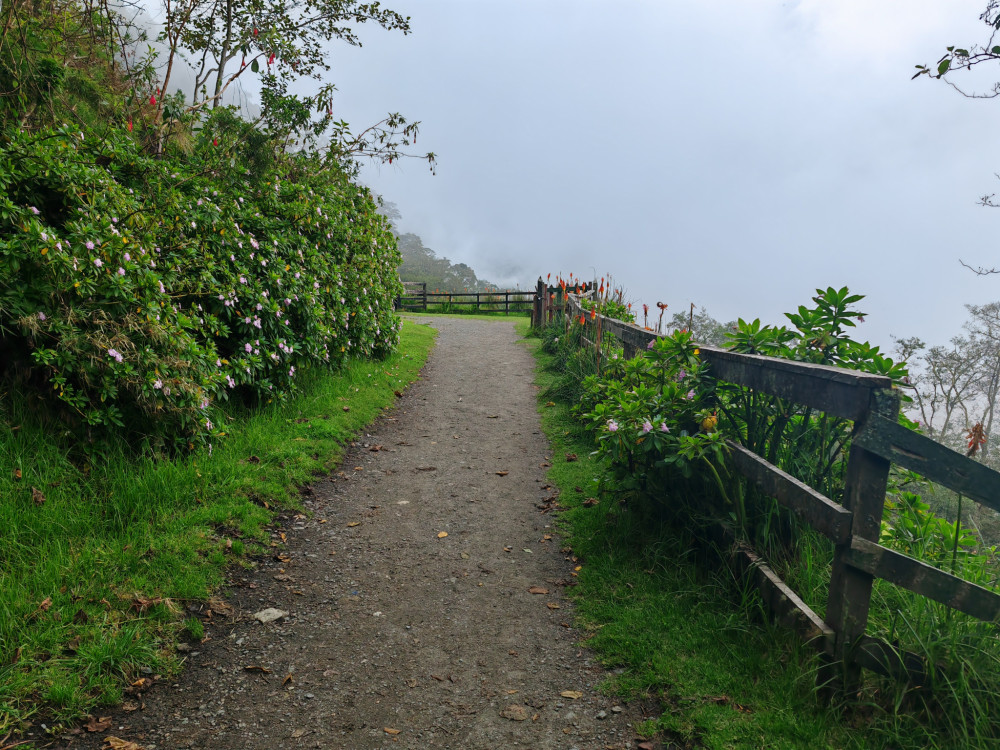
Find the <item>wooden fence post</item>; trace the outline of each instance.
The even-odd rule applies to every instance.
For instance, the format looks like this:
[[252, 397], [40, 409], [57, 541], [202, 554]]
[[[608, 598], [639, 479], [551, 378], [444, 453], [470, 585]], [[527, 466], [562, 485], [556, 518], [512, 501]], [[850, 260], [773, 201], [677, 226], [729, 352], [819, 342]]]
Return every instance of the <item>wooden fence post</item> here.
[[539, 327], [544, 323], [543, 314], [543, 301], [545, 290], [545, 283], [540, 276], [537, 282], [532, 317], [532, 322], [535, 327]]
[[423, 282], [421, 287], [422, 299], [422, 309], [425, 313], [427, 310], [427, 283]]
[[[866, 631], [874, 576], [847, 564], [852, 538], [835, 547], [825, 622], [834, 630], [833, 654], [825, 657], [826, 661], [817, 677], [820, 692], [829, 699], [839, 695], [851, 697], [860, 685], [861, 665], [852, 657]], [[845, 483], [844, 506], [853, 513], [851, 536], [877, 543], [879, 539], [890, 461], [863, 448], [854, 441], [850, 449]], [[897, 395], [888, 390], [872, 390], [870, 408], [864, 419], [855, 422], [854, 434], [857, 435], [870, 415], [875, 414], [896, 423], [900, 403]]]

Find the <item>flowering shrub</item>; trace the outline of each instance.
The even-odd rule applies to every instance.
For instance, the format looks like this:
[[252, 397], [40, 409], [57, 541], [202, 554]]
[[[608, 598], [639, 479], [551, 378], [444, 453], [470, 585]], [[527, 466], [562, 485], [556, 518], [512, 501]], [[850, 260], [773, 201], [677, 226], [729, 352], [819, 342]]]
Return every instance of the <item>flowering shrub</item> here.
[[[679, 332], [650, 341], [648, 349], [629, 362], [613, 356], [600, 375], [583, 380], [584, 390], [576, 409], [596, 432], [599, 454], [606, 459], [614, 490], [653, 505], [684, 505], [698, 517], [708, 512], [714, 498], [721, 502], [710, 513], [730, 518], [740, 532], [762, 544], [773, 542], [781, 549], [791, 549], [797, 532], [794, 517], [760, 492], [727, 474], [725, 434], [833, 499], [841, 497], [852, 423], [730, 383], [718, 383], [708, 376], [689, 332]], [[892, 361], [871, 345], [854, 341], [848, 333], [864, 315], [852, 307], [863, 297], [832, 288], [816, 290], [813, 307], [802, 306], [788, 316], [793, 328], [767, 326], [741, 320], [727, 337], [729, 348], [739, 352], [773, 356], [856, 369], [887, 376], [899, 384], [907, 375], [905, 364]]]
[[[391, 304], [399, 289], [399, 257], [394, 238], [367, 190], [351, 183], [343, 172], [305, 154], [262, 160], [260, 150], [272, 147], [253, 140], [249, 125], [234, 125], [234, 117], [208, 119], [191, 154], [155, 158], [141, 153], [125, 131], [96, 134], [64, 127], [38, 133], [13, 135], [0, 151], [0, 373], [54, 396], [66, 421], [94, 448], [115, 432], [143, 441], [152, 448], [178, 449], [209, 441], [221, 432], [217, 403], [234, 397], [251, 402], [283, 397], [293, 390], [298, 370], [313, 366], [335, 367], [348, 355], [383, 357], [397, 344], [399, 323]], [[226, 122], [235, 145], [227, 150], [217, 145]]]
[[[724, 499], [727, 493], [720, 479], [724, 446], [715, 415], [717, 403], [714, 381], [706, 375], [704, 363], [690, 333], [679, 332], [671, 336], [659, 338], [648, 350], [631, 360], [612, 354], [600, 376], [590, 376], [584, 382], [584, 393], [575, 410], [596, 431], [599, 456], [606, 459], [613, 488], [626, 499], [665, 506], [685, 502], [696, 492], [719, 490]], [[712, 483], [703, 487], [706, 477]]]

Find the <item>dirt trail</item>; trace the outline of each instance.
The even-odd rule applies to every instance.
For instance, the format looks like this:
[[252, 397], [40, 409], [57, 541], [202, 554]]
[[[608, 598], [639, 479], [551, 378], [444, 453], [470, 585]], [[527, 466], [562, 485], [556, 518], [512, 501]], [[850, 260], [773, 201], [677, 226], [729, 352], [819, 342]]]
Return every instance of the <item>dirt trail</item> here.
[[[422, 377], [346, 456], [341, 472], [315, 485], [305, 501], [313, 516], [285, 518], [286, 549], [251, 572], [235, 574], [229, 611], [214, 615], [209, 640], [187, 655], [188, 667], [175, 685], [160, 684], [143, 696], [144, 710], [117, 713], [108, 731], [78, 737], [64, 747], [97, 749], [108, 734], [136, 742], [148, 750], [316, 748], [597, 749], [634, 747], [630, 714], [595, 690], [605, 673], [580, 644], [563, 591], [574, 570], [538, 505], [549, 495], [544, 476], [548, 445], [540, 430], [530, 354], [519, 344], [511, 322], [433, 318], [441, 336]], [[254, 620], [254, 614], [270, 606], [289, 614], [267, 625]]]

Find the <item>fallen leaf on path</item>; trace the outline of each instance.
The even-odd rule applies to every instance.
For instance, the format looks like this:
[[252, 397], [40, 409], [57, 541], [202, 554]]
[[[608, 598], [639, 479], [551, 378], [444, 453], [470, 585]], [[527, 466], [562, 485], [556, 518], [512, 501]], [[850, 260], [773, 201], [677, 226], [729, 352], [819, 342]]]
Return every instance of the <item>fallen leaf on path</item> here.
[[550, 401], [545, 404], [545, 407], [553, 407], [557, 404], [554, 403], [556, 402]]
[[432, 466], [427, 466], [423, 467], [416, 467], [417, 472], [418, 471], [436, 471], [438, 467]]
[[139, 710], [142, 706], [141, 704], [134, 701], [124, 701], [121, 705], [122, 709], [127, 712], [133, 712]]
[[572, 690], [566, 690], [559, 693], [562, 697], [571, 699], [575, 700], [580, 698], [583, 696], [583, 692]]
[[503, 470], [505, 471], [495, 471], [496, 475], [501, 476], [505, 476], [509, 474], [509, 471]]
[[581, 504], [585, 507], [591, 507], [597, 505], [599, 501], [597, 498], [589, 497]]
[[508, 689], [506, 692], [508, 695], [515, 694], [519, 692], [517, 689]]
[[349, 406], [344, 406], [342, 408], [344, 412], [348, 412], [351, 410]]
[[537, 586], [533, 586], [529, 588], [529, 593], [541, 595], [548, 594], [549, 590], [546, 588]]
[[369, 451], [372, 452], [378, 452], [383, 450], [383, 446], [381, 445], [373, 445], [369, 447]]
[[385, 733], [391, 735], [397, 735], [399, 734], [403, 731], [398, 729], [386, 727], [385, 726], [384, 731]]
[[636, 746], [638, 750], [655, 750], [655, 746], [653, 742], [647, 741], [639, 742]]
[[104, 739], [107, 750], [143, 750], [143, 747], [134, 742], [128, 741], [113, 736], [109, 736]]
[[418, 680], [415, 678], [411, 678], [406, 681], [407, 686], [410, 688], [416, 688], [418, 685]]
[[112, 720], [110, 716], [98, 718], [91, 716], [88, 722], [83, 726], [87, 731], [92, 733], [104, 731], [111, 726]]
[[546, 606], [551, 610], [555, 610], [561, 608], [559, 604], [557, 603], [548, 602]]
[[402, 391], [397, 390], [392, 391], [397, 398], [401, 398], [403, 395]]
[[565, 457], [566, 462], [573, 462], [577, 460], [578, 460], [578, 455], [575, 453], [567, 453], [566, 452]]
[[434, 680], [443, 682], [447, 678], [434, 674], [429, 675], [434, 679]]
[[46, 597], [39, 605], [38, 609], [43, 612], [48, 611], [51, 607], [53, 602], [51, 597]]
[[15, 480], [20, 480], [22, 477], [22, 473], [21, 469], [15, 469], [14, 472], [14, 476]]
[[487, 418], [490, 419], [494, 419], [499, 418], [499, 415], [487, 415]]
[[504, 718], [514, 721], [524, 721], [528, 719], [529, 715], [527, 710], [523, 705], [513, 704], [509, 704], [501, 710], [500, 715]]
[[282, 686], [284, 686], [293, 681], [293, 675], [289, 673], [285, 677], [282, 682]]
[[444, 538], [448, 536], [448, 532], [442, 531], [437, 534], [437, 538]]
[[305, 729], [296, 729], [290, 734], [291, 738], [297, 739], [302, 737], [306, 734], [307, 730]]
[[271, 670], [261, 666], [253, 665], [244, 666], [244, 671], [251, 672], [259, 672], [265, 674], [270, 674]]
[[351, 528], [361, 525], [361, 523], [356, 521], [354, 521], [347, 524], [346, 523], [346, 527]]
[[32, 499], [36, 505], [40, 506], [45, 503], [46, 498], [43, 493], [36, 488], [31, 486]]

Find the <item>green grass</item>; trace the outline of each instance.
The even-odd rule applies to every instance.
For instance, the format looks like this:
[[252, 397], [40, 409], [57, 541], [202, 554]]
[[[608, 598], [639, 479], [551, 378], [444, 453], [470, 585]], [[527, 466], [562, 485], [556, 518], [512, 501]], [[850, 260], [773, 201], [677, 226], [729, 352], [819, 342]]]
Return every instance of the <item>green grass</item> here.
[[[659, 702], [661, 715], [638, 729], [683, 747], [726, 748], [825, 748], [868, 747], [866, 736], [849, 730], [833, 712], [819, 707], [813, 688], [817, 660], [788, 633], [767, 623], [754, 592], [744, 592], [725, 572], [712, 571], [713, 553], [699, 549], [689, 533], [622, 510], [614, 498], [599, 495], [596, 487], [601, 468], [589, 454], [596, 446], [581, 430], [565, 402], [544, 401], [541, 411], [543, 427], [552, 444], [553, 466], [548, 477], [560, 491], [560, 527], [579, 562], [578, 585], [569, 591], [575, 599], [581, 626], [589, 633], [587, 643], [607, 666], [621, 669], [606, 685], [606, 690], [627, 700], [640, 699]], [[543, 393], [557, 383], [557, 377], [544, 369], [551, 359], [539, 350], [537, 338], [526, 340], [540, 363], [535, 380]], [[588, 497], [599, 498], [596, 506], [583, 505]], [[566, 461], [566, 454], [577, 454], [577, 460]]]
[[300, 391], [291, 401], [250, 412], [233, 410], [225, 437], [207, 450], [176, 461], [141, 459], [123, 452], [82, 468], [72, 464], [51, 434], [55, 425], [41, 423], [24, 398], [11, 393], [0, 395], [0, 416], [5, 424], [0, 433], [0, 737], [34, 719], [57, 725], [82, 718], [96, 706], [121, 702], [123, 687], [144, 667], [165, 675], [180, 668], [172, 646], [181, 637], [196, 639], [205, 634], [200, 620], [182, 617], [185, 605], [217, 594], [228, 565], [252, 565], [252, 555], [268, 543], [267, 528], [275, 508], [298, 507], [298, 488], [336, 465], [348, 440], [394, 402], [394, 393], [417, 378], [435, 338], [432, 328], [406, 321], [398, 353], [381, 362], [353, 361], [336, 373], [304, 373]]

